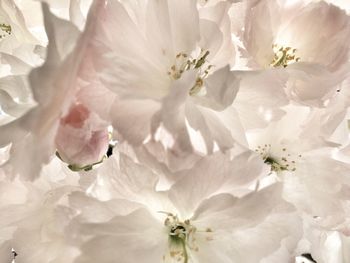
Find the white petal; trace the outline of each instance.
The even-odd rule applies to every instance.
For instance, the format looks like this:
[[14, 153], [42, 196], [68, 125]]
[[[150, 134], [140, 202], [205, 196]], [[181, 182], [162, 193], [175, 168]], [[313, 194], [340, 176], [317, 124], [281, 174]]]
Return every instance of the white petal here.
[[113, 125], [117, 131], [121, 133], [123, 139], [126, 139], [130, 144], [134, 145], [138, 145], [142, 144], [151, 133], [151, 121], [153, 117], [160, 107], [160, 103], [150, 100], [116, 100], [113, 104], [111, 111], [111, 116]]
[[114, 262], [116, 259], [124, 263], [144, 262], [146, 263], [161, 262], [162, 259], [168, 245], [168, 237], [166, 232], [162, 223], [156, 220], [144, 209], [142, 209], [123, 217], [116, 217], [104, 224], [89, 224], [83, 227], [84, 232], [88, 234], [95, 234], [96, 236], [85, 244], [82, 249], [83, 253], [76, 262], [78, 263], [99, 262], [104, 263]]
[[253, 156], [250, 156], [250, 153], [244, 153], [231, 161], [228, 156], [220, 153], [204, 158], [196, 164], [195, 168], [185, 172], [184, 173], [183, 177], [174, 184], [169, 193], [169, 197], [178, 209], [183, 213], [185, 218], [191, 216], [193, 212], [203, 200], [212, 196], [218, 193], [230, 193], [237, 189], [250, 183], [260, 175], [263, 166], [262, 162]]

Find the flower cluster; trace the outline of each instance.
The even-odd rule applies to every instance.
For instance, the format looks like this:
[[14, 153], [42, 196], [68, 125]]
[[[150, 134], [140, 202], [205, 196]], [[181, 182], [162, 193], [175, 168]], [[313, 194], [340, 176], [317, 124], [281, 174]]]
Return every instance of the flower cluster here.
[[346, 0], [45, 0], [40, 1], [7, 0], [0, 3], [0, 261], [6, 263], [137, 263], [350, 263], [350, 91], [350, 3]]

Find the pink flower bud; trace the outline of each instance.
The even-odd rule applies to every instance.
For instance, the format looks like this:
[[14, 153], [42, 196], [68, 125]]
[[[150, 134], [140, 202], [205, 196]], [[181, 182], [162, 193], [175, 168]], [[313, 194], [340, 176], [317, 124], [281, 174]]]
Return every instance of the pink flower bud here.
[[67, 163], [78, 167], [82, 167], [96, 163], [102, 160], [108, 149], [109, 141], [107, 123], [102, 120], [82, 104], [75, 104], [70, 109], [67, 115], [61, 119], [55, 141], [56, 143], [57, 150], [61, 159]]

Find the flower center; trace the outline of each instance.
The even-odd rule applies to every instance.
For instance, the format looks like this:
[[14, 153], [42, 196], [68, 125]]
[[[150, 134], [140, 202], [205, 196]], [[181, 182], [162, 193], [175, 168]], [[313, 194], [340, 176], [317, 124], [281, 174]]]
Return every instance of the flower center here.
[[271, 67], [278, 67], [283, 66], [281, 67], [286, 67], [290, 64], [300, 61], [300, 57], [296, 57], [296, 53], [297, 49], [294, 49], [290, 47], [285, 47], [274, 44], [272, 47], [275, 55], [271, 63], [270, 64]]
[[277, 150], [278, 154], [279, 157], [276, 156], [271, 154], [271, 144], [266, 144], [262, 146], [260, 144], [255, 150], [262, 158], [267, 165], [268, 163], [271, 167], [271, 171], [277, 172], [288, 171], [296, 171], [296, 162], [299, 158], [303, 157], [300, 154], [296, 156], [288, 152], [287, 148], [282, 148]]
[[0, 39], [2, 39], [6, 37], [6, 36], [11, 34], [12, 30], [12, 29], [11, 25], [3, 23], [0, 24], [0, 29], [3, 33], [4, 34], [0, 34]]
[[178, 262], [188, 263], [189, 261], [188, 248], [195, 251], [198, 251], [198, 247], [196, 246], [195, 241], [194, 234], [195, 236], [196, 229], [192, 224], [191, 226], [190, 220], [180, 221], [177, 216], [171, 213], [161, 212], [166, 214], [167, 218], [165, 219], [164, 224], [168, 228], [169, 242], [169, 252], [167, 256], [164, 256], [164, 261], [167, 261], [167, 257], [170, 257], [171, 261]]
[[195, 84], [194, 85], [189, 92], [190, 96], [196, 95], [201, 89], [204, 83], [204, 79], [209, 75], [209, 70], [214, 66], [207, 63], [207, 58], [210, 53], [207, 49], [207, 51], [201, 50], [201, 51], [197, 58], [194, 58], [185, 53], [181, 52], [176, 55], [175, 62], [170, 68], [170, 69], [167, 73], [171, 79], [176, 80], [181, 78], [182, 74], [186, 71], [193, 69], [199, 69]]

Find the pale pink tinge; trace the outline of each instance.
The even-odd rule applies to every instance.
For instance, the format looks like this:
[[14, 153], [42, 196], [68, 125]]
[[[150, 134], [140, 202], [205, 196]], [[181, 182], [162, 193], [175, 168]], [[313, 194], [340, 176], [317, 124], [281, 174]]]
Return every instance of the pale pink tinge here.
[[82, 104], [75, 104], [70, 109], [67, 115], [61, 118], [55, 141], [60, 158], [66, 163], [80, 167], [93, 164], [101, 161], [108, 149], [109, 141], [108, 128], [106, 123]]

